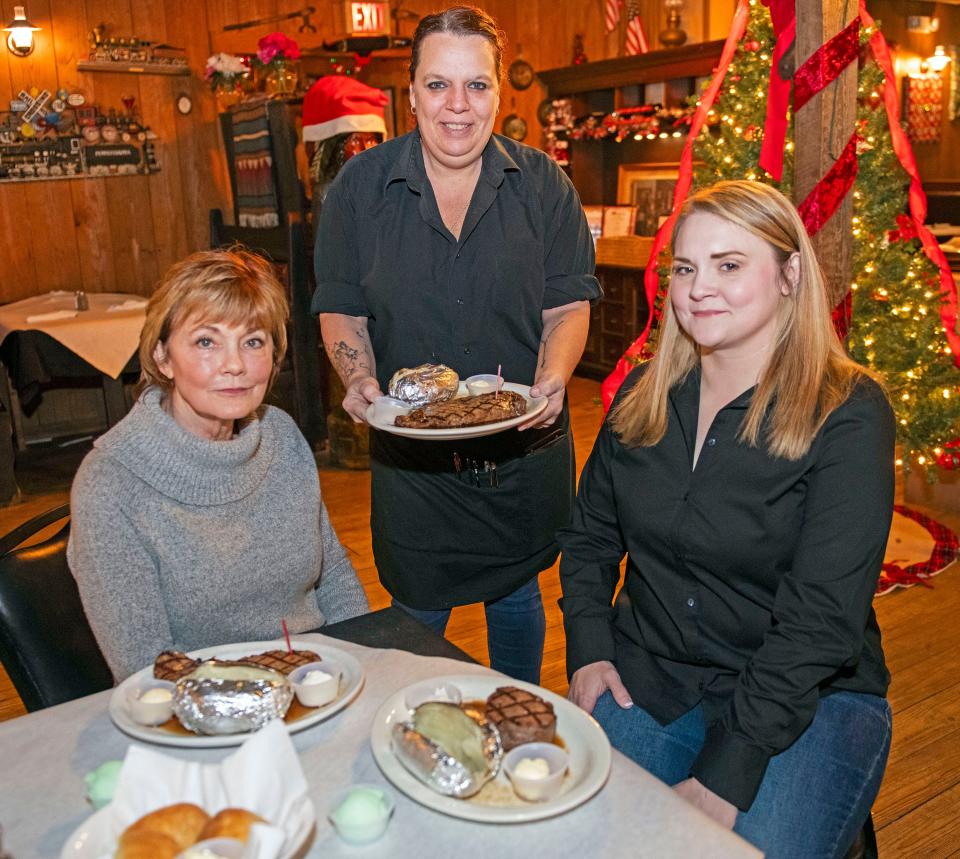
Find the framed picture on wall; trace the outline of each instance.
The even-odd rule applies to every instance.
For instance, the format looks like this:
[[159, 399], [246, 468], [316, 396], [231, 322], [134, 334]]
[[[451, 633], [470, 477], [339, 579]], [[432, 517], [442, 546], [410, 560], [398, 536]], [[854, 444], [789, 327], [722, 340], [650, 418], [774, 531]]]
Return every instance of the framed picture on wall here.
[[384, 116], [387, 132], [386, 139], [391, 139], [397, 135], [395, 96], [395, 89], [392, 87], [381, 87], [381, 92], [387, 97], [387, 102], [384, 108]]
[[617, 199], [617, 204], [636, 207], [635, 235], [653, 236], [663, 219], [667, 217], [672, 210], [674, 190], [678, 176], [678, 164], [637, 163], [619, 165]]

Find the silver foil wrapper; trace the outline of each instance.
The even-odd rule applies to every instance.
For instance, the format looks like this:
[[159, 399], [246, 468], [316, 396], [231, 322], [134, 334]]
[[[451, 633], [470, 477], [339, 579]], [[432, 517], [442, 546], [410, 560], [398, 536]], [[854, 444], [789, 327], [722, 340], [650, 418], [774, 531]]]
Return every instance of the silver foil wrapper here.
[[403, 368], [393, 375], [388, 386], [388, 395], [417, 407], [436, 402], [443, 402], [454, 398], [458, 391], [459, 377], [455, 371], [444, 365], [423, 364], [413, 368]]
[[[468, 798], [479, 792], [486, 783], [496, 777], [500, 769], [503, 753], [499, 732], [495, 726], [482, 719], [474, 719], [479, 733], [482, 758], [482, 766], [458, 758], [448, 750], [440, 739], [433, 739], [416, 730], [414, 719], [409, 721], [395, 724], [392, 730], [393, 749], [398, 759], [411, 773], [428, 786], [439, 793], [457, 798]], [[455, 704], [431, 702], [420, 707], [447, 707], [459, 709]]]
[[287, 678], [278, 672], [266, 672], [275, 675], [275, 679], [230, 679], [211, 677], [196, 678], [189, 676], [178, 681], [173, 698], [173, 711], [185, 728], [199, 734], [208, 735], [220, 735], [256, 731], [268, 722], [285, 715], [291, 703], [294, 692]]

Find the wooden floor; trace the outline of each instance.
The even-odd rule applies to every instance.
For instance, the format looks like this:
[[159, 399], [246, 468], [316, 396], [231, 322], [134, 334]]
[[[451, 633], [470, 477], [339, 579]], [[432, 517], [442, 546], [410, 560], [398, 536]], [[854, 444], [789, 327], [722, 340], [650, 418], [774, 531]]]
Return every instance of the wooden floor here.
[[[960, 612], [960, 569], [950, 569], [934, 581], [934, 587], [896, 591], [875, 601], [893, 680], [890, 697], [894, 713], [894, 738], [886, 775], [874, 811], [881, 857], [960, 857]], [[369, 524], [369, 473], [321, 470], [321, 483], [334, 525], [357, 570], [374, 609], [386, 606], [390, 598], [379, 584], [373, 562]], [[547, 629], [542, 684], [559, 693], [566, 694], [562, 624], [557, 602], [560, 592], [556, 566], [540, 576], [547, 617]], [[575, 378], [570, 390], [579, 466], [584, 462], [601, 421], [598, 384]], [[454, 610], [448, 637], [479, 661], [487, 662], [482, 609], [478, 606]], [[28, 498], [22, 505], [0, 510], [0, 533], [67, 498], [64, 492]], [[21, 715], [24, 709], [0, 668], [0, 720]], [[927, 510], [953, 529], [960, 529], [960, 510]]]

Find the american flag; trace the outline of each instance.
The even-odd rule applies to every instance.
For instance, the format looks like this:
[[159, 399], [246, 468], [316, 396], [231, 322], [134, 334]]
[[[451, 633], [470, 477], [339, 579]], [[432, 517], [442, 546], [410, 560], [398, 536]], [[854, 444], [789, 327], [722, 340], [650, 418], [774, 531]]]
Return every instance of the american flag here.
[[608, 34], [615, 30], [619, 24], [623, 0], [606, 0], [605, 5], [605, 21], [606, 33]]
[[627, 24], [625, 52], [628, 56], [646, 53], [649, 49], [647, 38], [640, 17], [639, 0], [626, 0]]

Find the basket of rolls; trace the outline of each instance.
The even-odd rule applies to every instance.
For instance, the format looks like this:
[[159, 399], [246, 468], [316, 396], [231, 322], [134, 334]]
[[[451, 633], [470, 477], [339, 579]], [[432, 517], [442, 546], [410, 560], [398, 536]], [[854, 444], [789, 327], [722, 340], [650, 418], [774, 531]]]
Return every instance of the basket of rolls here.
[[152, 811], [130, 824], [120, 835], [114, 855], [116, 859], [217, 859], [245, 859], [254, 824], [269, 824], [264, 818], [249, 810], [238, 808], [224, 808], [212, 816], [197, 805], [192, 803], [175, 803]]
[[131, 745], [122, 764], [111, 801], [77, 827], [62, 849], [61, 859], [261, 859], [292, 859], [306, 853], [317, 822], [299, 759], [283, 723], [275, 720], [253, 735], [237, 751], [215, 764], [173, 758], [145, 747]]

